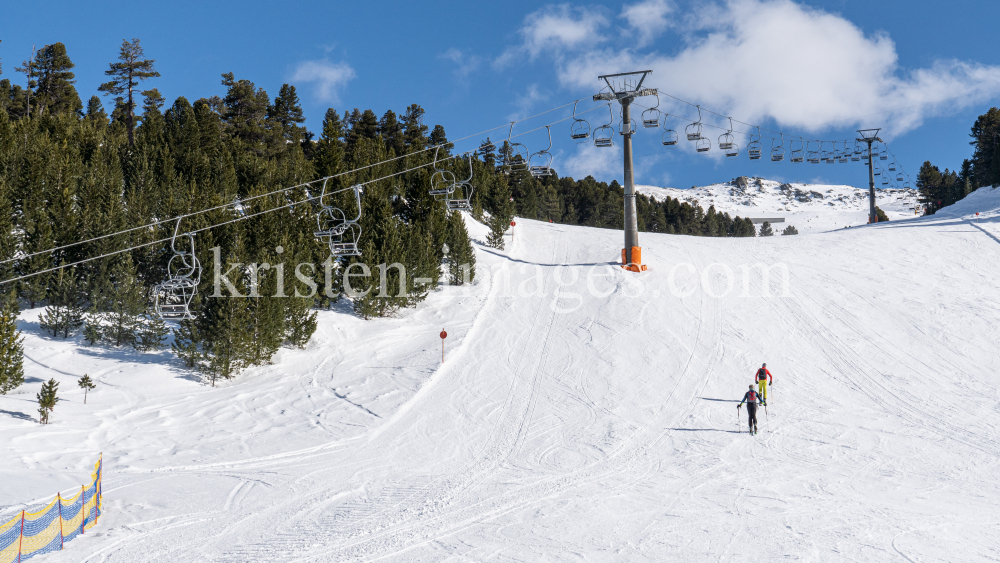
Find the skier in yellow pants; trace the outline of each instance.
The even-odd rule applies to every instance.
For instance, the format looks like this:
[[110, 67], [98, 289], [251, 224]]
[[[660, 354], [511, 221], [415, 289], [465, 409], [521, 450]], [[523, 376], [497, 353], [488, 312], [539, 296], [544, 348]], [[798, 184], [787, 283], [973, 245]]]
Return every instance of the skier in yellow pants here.
[[766, 405], [767, 397], [767, 390], [769, 379], [773, 382], [773, 378], [772, 376], [766, 367], [766, 363], [764, 363], [761, 368], [757, 371], [756, 376], [758, 384], [758, 390], [763, 400], [762, 404]]

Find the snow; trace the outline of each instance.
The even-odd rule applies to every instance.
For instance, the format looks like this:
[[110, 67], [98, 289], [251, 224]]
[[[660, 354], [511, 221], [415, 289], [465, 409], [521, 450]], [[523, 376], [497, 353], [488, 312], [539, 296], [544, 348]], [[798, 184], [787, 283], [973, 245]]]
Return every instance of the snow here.
[[[700, 204], [706, 212], [713, 204], [719, 213], [728, 213], [732, 216], [756, 218], [785, 218], [784, 222], [773, 225], [776, 231], [793, 224], [801, 234], [822, 232], [867, 224], [869, 209], [869, 190], [843, 185], [784, 183], [758, 178], [745, 178], [745, 182], [736, 180], [729, 182], [688, 189], [665, 188], [656, 186], [636, 185], [637, 192], [659, 200], [671, 197], [686, 202]], [[876, 202], [892, 222], [917, 217], [915, 210], [918, 206], [916, 190], [899, 188], [876, 188]]]
[[[45, 561], [725, 561], [997, 561], [1000, 489], [1000, 379], [995, 349], [1000, 323], [996, 280], [1000, 272], [1000, 192], [979, 190], [957, 212], [797, 237], [722, 239], [640, 233], [647, 273], [632, 274], [610, 264], [620, 256], [621, 232], [519, 220], [506, 252], [476, 246], [479, 275], [471, 288], [445, 287], [397, 318], [362, 321], [342, 310], [321, 313], [318, 332], [306, 350], [281, 350], [272, 365], [253, 369], [212, 389], [166, 354], [140, 354], [48, 338], [38, 333], [37, 310], [22, 313], [29, 383], [0, 400], [0, 433], [6, 461], [0, 467], [0, 518], [85, 482], [99, 451], [105, 457], [104, 515], [96, 528]], [[763, 360], [776, 382], [758, 437], [749, 436], [735, 406]], [[60, 381], [60, 402], [48, 427], [34, 423], [34, 394], [49, 377]], [[75, 378], [85, 372], [98, 382], [84, 406]], [[485, 241], [485, 227], [467, 219], [472, 237]], [[448, 330], [443, 365], [438, 332]], [[772, 266], [766, 284], [759, 265]], [[982, 212], [978, 226], [967, 217]]]

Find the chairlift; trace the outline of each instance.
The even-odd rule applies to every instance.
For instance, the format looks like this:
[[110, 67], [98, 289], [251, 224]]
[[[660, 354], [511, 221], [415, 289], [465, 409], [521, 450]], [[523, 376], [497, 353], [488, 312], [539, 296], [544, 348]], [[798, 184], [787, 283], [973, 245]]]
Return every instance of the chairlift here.
[[771, 162], [781, 162], [784, 158], [783, 134], [781, 134], [781, 139], [779, 144], [776, 148], [773, 144], [774, 139], [772, 137]]
[[905, 181], [904, 180], [904, 176], [902, 172], [896, 174], [896, 181], [901, 182]]
[[885, 161], [889, 160], [888, 159], [888, 150], [887, 146], [883, 143], [883, 147], [879, 154], [879, 156], [880, 160]]
[[[678, 135], [676, 131], [672, 129], [665, 129], [665, 130], [661, 137], [662, 144], [665, 146], [673, 146], [677, 145], [678, 141]], [[664, 127], [666, 127], [665, 118], [664, 119]]]
[[861, 160], [861, 156], [863, 152], [863, 150], [859, 142], [856, 139], [854, 148], [850, 158], [854, 162], [858, 162]]
[[819, 149], [815, 150], [809, 150], [807, 156], [807, 162], [814, 164], [818, 164], [820, 161], [820, 151], [823, 144], [819, 141], [810, 141], [806, 144], [813, 142], [821, 143]]
[[890, 171], [896, 171], [896, 161], [894, 156], [893, 159], [891, 163], [889, 164], [888, 169]]
[[823, 148], [825, 144], [825, 141], [819, 141], [820, 145], [820, 160], [823, 162], [828, 162], [831, 157], [831, 153]]
[[720, 135], [718, 139], [719, 147], [722, 150], [727, 150], [731, 148], [734, 144], [735, 140], [732, 134], [733, 128], [732, 122], [732, 118], [730, 116], [730, 128], [727, 132]]
[[909, 180], [908, 179], [904, 182], [903, 187], [903, 188], [908, 190], [909, 189], [911, 188]]
[[699, 139], [696, 143], [696, 152], [701, 153], [707, 152], [711, 150], [711, 143], [709, 139], [704, 137]]
[[[547, 148], [532, 154], [529, 160], [529, 171], [532, 176], [536, 178], [552, 175], [551, 166], [553, 157], [549, 151], [552, 145], [550, 126], [546, 125], [549, 139], [549, 145]], [[471, 167], [471, 156], [470, 158], [470, 169]]]
[[576, 118], [576, 109], [578, 101], [574, 103], [573, 118], [573, 123], [571, 126], [571, 139], [575, 140], [579, 142], [590, 137], [591, 129], [589, 122], [581, 118]]
[[846, 139], [844, 142], [844, 147], [843, 152], [839, 153], [838, 162], [841, 163], [848, 163], [850, 160], [851, 150], [848, 146]]
[[[431, 178], [431, 188], [429, 192], [436, 200], [442, 201], [447, 200], [457, 187], [457, 181], [453, 172], [445, 169], [441, 169], [437, 168], [437, 158], [440, 147], [435, 150], [435, 158], [433, 163], [434, 171]], [[512, 149], [511, 153], [515, 152]]]
[[702, 130], [701, 115], [700, 106], [697, 106], [699, 114], [699, 121], [689, 124], [685, 129], [688, 141], [699, 141], [702, 137]]
[[735, 142], [730, 145], [728, 149], [725, 149], [725, 156], [730, 158], [739, 156], [739, 146]]
[[757, 140], [753, 140], [753, 136], [751, 133], [751, 139], [747, 147], [747, 152], [750, 160], [759, 160], [761, 157], [762, 149], [760, 129], [758, 125], [757, 130]]
[[887, 185], [890, 183], [890, 179], [889, 175], [884, 175], [882, 178], [882, 182], [881, 182], [883, 186]]
[[527, 169], [528, 165], [528, 151], [526, 146], [520, 143], [512, 142], [512, 130], [516, 121], [510, 122], [510, 129], [507, 142], [509, 148], [508, 152], [504, 154], [504, 162], [503, 167], [504, 171], [508, 173], [512, 171], [523, 170]]
[[644, 128], [656, 128], [660, 125], [659, 121], [661, 112], [657, 109], [659, 104], [659, 98], [657, 93], [657, 101], [656, 106], [649, 108], [642, 112], [641, 119]]
[[[470, 176], [465, 180], [457, 183], [452, 193], [459, 197], [448, 197], [445, 201], [447, 210], [463, 210], [472, 211], [471, 198], [474, 188], [471, 182], [473, 177], [473, 152], [466, 153], [468, 155]], [[551, 162], [551, 154], [550, 157], [550, 164]]]
[[361, 256], [359, 245], [361, 230], [360, 222], [361, 216], [361, 193], [363, 189], [361, 185], [355, 185], [350, 188], [354, 192], [357, 209], [357, 215], [352, 219], [348, 219], [343, 210], [325, 202], [327, 197], [326, 190], [327, 184], [325, 180], [320, 198], [321, 209], [317, 215], [317, 229], [313, 234], [328, 246], [332, 257]]
[[790, 161], [793, 163], [800, 163], [804, 162], [804, 142], [800, 137], [800, 149], [794, 149], [794, 141], [790, 141], [791, 152], [790, 157]]
[[[195, 253], [194, 235], [190, 233], [179, 234], [181, 218], [178, 218], [171, 244], [171, 249], [174, 255], [169, 260], [167, 266], [167, 279], [154, 287], [154, 307], [157, 315], [163, 320], [188, 320], [194, 318], [191, 308], [191, 303], [198, 290], [202, 268]], [[177, 246], [178, 238], [184, 238], [188, 240], [189, 251], [182, 250]]]
[[612, 126], [613, 120], [613, 114], [610, 103], [608, 105], [610, 118], [609, 123], [601, 126], [595, 129], [593, 134], [594, 140], [595, 147], [613, 147], [613, 140], [614, 130]]

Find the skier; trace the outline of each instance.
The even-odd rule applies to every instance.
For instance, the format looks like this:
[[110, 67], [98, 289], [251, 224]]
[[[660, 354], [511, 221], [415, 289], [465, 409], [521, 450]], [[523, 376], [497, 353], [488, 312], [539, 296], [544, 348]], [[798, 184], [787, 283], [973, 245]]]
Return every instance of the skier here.
[[756, 372], [756, 377], [758, 384], [758, 390], [762, 398], [762, 403], [766, 406], [768, 384], [773, 382], [773, 378], [766, 367], [766, 363], [763, 363], [762, 367]]
[[759, 393], [753, 389], [755, 387], [751, 384], [748, 391], [741, 402], [737, 407], [738, 411], [745, 401], [748, 408], [748, 422], [751, 434], [755, 434], [757, 431], [757, 422], [756, 415], [757, 407], [761, 398]]

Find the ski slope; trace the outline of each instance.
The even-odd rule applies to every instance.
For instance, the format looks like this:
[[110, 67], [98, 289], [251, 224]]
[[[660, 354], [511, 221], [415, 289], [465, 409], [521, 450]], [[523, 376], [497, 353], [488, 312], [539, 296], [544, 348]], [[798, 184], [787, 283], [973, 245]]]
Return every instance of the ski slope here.
[[[688, 189], [680, 189], [641, 185], [636, 186], [637, 192], [659, 200], [671, 197], [684, 202], [700, 204], [706, 212], [713, 204], [719, 213], [729, 213], [732, 217], [769, 218], [781, 217], [786, 221], [774, 225], [776, 232], [791, 224], [801, 233], [822, 232], [867, 224], [869, 209], [869, 189], [859, 189], [852, 186], [791, 183], [784, 183], [758, 178], [742, 177], [729, 182]], [[919, 207], [917, 190], [898, 188], [882, 188], [876, 188], [876, 203], [891, 221], [916, 218], [915, 210]]]
[[[1000, 544], [1000, 382], [996, 346], [1000, 330], [1000, 190], [983, 189], [938, 216], [797, 237], [725, 239], [639, 234], [649, 272], [632, 274], [610, 265], [620, 254], [621, 232], [518, 220], [514, 239], [503, 252], [477, 246], [479, 276], [471, 288], [446, 287], [398, 318], [362, 321], [342, 311], [325, 312], [307, 350], [282, 350], [272, 366], [254, 369], [214, 389], [200, 382], [164, 353], [140, 355], [39, 336], [36, 310], [23, 313], [29, 383], [0, 400], [0, 431], [5, 463], [0, 465], [0, 499], [3, 521], [27, 505], [81, 484], [98, 452], [105, 452], [104, 516], [96, 528], [44, 561], [399, 561], [997, 561]], [[774, 375], [773, 395], [757, 436], [749, 437], [735, 407], [763, 360]], [[61, 382], [61, 401], [48, 427], [32, 422], [35, 391], [50, 376]], [[99, 383], [84, 406], [74, 378], [86, 372]], [[473, 238], [485, 240], [485, 227], [467, 219]], [[449, 330], [441, 365], [440, 328]]]

